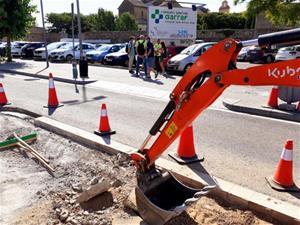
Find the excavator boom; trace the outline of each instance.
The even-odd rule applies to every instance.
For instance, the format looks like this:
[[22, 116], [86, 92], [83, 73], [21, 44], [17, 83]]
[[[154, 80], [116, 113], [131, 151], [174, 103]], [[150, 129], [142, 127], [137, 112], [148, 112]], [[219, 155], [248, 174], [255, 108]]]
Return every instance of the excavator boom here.
[[[236, 69], [236, 58], [238, 53], [242, 47], [254, 44], [262, 46], [300, 40], [300, 29], [292, 30], [259, 36], [258, 39], [242, 42], [238, 42], [233, 39], [226, 39], [216, 44], [199, 57], [190, 69], [183, 76], [170, 95], [170, 100], [158, 119], [150, 130], [149, 135], [143, 143], [138, 152], [131, 155], [137, 167], [138, 188], [137, 189], [137, 199], [141, 199], [143, 203], [149, 202], [148, 209], [151, 205], [156, 213], [149, 216], [149, 213], [141, 213], [143, 218], [150, 224], [162, 224], [173, 216], [179, 204], [185, 204], [185, 200], [180, 203], [176, 202], [173, 207], [170, 206], [163, 210], [168, 212], [164, 218], [159, 221], [154, 219], [162, 214], [160, 201], [153, 197], [157, 192], [164, 192], [165, 194], [159, 196], [170, 200], [172, 196], [165, 197], [169, 192], [164, 190], [166, 189], [165, 184], [168, 183], [167, 190], [178, 190], [177, 196], [181, 194], [183, 196], [192, 198], [203, 190], [192, 190], [179, 183], [172, 175], [167, 175], [168, 179], [162, 179], [161, 173], [156, 169], [154, 164], [156, 160], [197, 117], [204, 110], [212, 104], [223, 92], [227, 88], [231, 85], [251, 85], [255, 86], [272, 85], [291, 86], [300, 87], [300, 59], [291, 60], [243, 69]], [[147, 146], [150, 140], [154, 135], [156, 139], [149, 148]], [[150, 188], [155, 181], [160, 180], [154, 187]]]

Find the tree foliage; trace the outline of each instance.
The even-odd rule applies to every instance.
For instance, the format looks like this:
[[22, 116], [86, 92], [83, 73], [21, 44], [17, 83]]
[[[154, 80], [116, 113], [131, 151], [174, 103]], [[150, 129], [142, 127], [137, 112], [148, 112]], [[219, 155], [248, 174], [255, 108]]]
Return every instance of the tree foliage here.
[[244, 13], [221, 13], [211, 12], [213, 13], [209, 13], [198, 15], [198, 20], [197, 28], [198, 30], [205, 29], [239, 29], [252, 28], [253, 20], [253, 18]]
[[[267, 19], [269, 19], [273, 24], [278, 25], [283, 25], [294, 26], [298, 24], [299, 26], [300, 22], [300, 2], [297, 0], [247, 0], [248, 4], [247, 8], [247, 12], [251, 15], [255, 15], [260, 13], [264, 13]], [[234, 0], [234, 3], [237, 4], [245, 2], [246, 0]]]
[[[137, 25], [134, 18], [131, 14], [127, 13], [122, 14], [120, 17], [115, 17], [112, 12], [99, 8], [97, 14], [81, 15], [82, 32], [86, 32], [93, 31], [91, 32], [100, 31], [111, 31], [118, 30], [122, 31], [129, 30], [137, 30]], [[72, 31], [72, 18], [71, 13], [51, 13], [47, 14], [46, 18], [47, 23], [50, 23], [49, 31], [57, 33], [64, 31], [70, 35]], [[74, 22], [75, 33], [78, 33], [77, 20], [75, 17]]]
[[8, 61], [11, 61], [10, 44], [11, 40], [20, 38], [25, 36], [29, 28], [34, 25], [35, 19], [31, 14], [36, 10], [36, 6], [31, 5], [29, 0], [0, 0], [0, 38], [6, 37], [8, 44]]
[[129, 13], [125, 12], [127, 13], [124, 13], [119, 17], [116, 19], [116, 30], [123, 31], [134, 31], [138, 30], [138, 26], [136, 22], [134, 17]]

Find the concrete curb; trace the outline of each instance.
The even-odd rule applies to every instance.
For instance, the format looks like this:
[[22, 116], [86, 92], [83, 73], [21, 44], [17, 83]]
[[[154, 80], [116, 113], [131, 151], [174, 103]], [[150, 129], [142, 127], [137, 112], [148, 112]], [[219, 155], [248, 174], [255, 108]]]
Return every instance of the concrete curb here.
[[233, 104], [223, 101], [223, 105], [230, 110], [238, 112], [247, 113], [249, 114], [261, 116], [273, 118], [285, 120], [296, 122], [300, 122], [300, 113], [295, 113], [281, 112], [278, 110], [271, 109], [265, 108], [253, 108], [236, 104], [237, 103], [233, 103]]
[[[295, 225], [300, 225], [300, 218], [299, 207], [290, 204], [263, 194], [253, 191], [243, 187], [203, 173], [198, 172], [194, 168], [180, 165], [170, 161], [161, 158], [156, 161], [156, 165], [173, 172], [177, 176], [189, 185], [203, 186], [207, 184], [216, 185], [219, 187], [211, 194], [216, 195], [227, 202], [235, 204], [245, 209], [249, 209], [256, 212], [272, 218], [284, 224]], [[40, 117], [35, 119], [34, 125], [38, 126], [79, 143], [86, 146], [112, 154], [121, 153], [129, 154], [137, 150], [132, 147], [113, 141], [109, 138], [102, 138], [94, 134], [45, 117]]]
[[27, 110], [25, 109], [20, 108], [11, 106], [0, 106], [0, 112], [2, 111], [11, 112], [15, 112], [24, 114], [30, 116], [34, 118], [41, 117], [41, 115]]
[[[47, 79], [48, 81], [49, 77], [45, 75], [43, 75], [30, 73], [13, 70], [5, 69], [0, 69], [0, 71], [4, 73], [17, 74], [25, 76], [34, 77], [34, 78]], [[98, 81], [96, 80], [92, 80], [84, 81], [64, 78], [58, 77], [57, 77], [52, 78], [56, 81], [67, 83], [81, 85], [89, 84]]]

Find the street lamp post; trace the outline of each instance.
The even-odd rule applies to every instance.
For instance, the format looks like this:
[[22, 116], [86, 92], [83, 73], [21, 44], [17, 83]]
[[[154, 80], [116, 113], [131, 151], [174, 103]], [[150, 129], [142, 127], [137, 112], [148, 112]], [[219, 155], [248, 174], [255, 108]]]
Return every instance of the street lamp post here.
[[50, 67], [49, 66], [48, 54], [47, 43], [46, 33], [44, 19], [43, 5], [43, 1], [41, 0], [40, 0], [41, 10], [42, 21], [44, 32], [44, 38], [45, 48], [46, 64], [46, 68]]
[[77, 65], [75, 57], [75, 51], [74, 36], [74, 3], [71, 3], [71, 7], [72, 21], [72, 43], [73, 55], [72, 66], [73, 78], [76, 79], [77, 79], [78, 76]]

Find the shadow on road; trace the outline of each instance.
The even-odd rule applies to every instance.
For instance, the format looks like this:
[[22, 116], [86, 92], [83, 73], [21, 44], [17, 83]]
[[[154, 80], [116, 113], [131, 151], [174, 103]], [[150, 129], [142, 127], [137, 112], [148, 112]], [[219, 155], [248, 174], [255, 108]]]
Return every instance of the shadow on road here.
[[13, 62], [9, 62], [1, 63], [0, 65], [0, 69], [19, 69], [26, 68], [30, 68], [33, 66], [28, 66], [28, 63], [24, 62], [20, 62], [12, 61]]
[[106, 98], [106, 96], [96, 96], [89, 100], [85, 98], [83, 101], [75, 100], [62, 101], [63, 104], [70, 105], [74, 105], [86, 103], [94, 101], [96, 101]]

